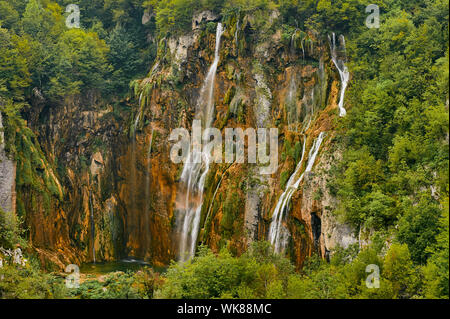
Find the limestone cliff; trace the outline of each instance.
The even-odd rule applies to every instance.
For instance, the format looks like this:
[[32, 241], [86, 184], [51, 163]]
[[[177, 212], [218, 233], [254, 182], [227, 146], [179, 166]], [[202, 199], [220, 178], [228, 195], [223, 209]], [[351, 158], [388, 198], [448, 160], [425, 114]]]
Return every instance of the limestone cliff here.
[[15, 177], [16, 169], [15, 164], [7, 155], [5, 151], [4, 137], [3, 126], [3, 118], [0, 112], [0, 208], [5, 212], [15, 213], [15, 204], [16, 200], [15, 195]]
[[25, 202], [30, 241], [43, 260], [51, 260], [59, 266], [70, 261], [112, 260], [128, 256], [138, 257], [159, 265], [166, 265], [177, 256], [176, 201], [182, 164], [171, 163], [169, 136], [172, 130], [179, 127], [191, 128], [203, 81], [214, 57], [216, 23], [221, 20], [225, 27], [214, 89], [215, 112], [214, 128], [278, 127], [280, 133], [278, 147], [280, 156], [277, 172], [271, 175], [260, 174], [258, 164], [212, 164], [207, 177], [201, 215], [198, 242], [209, 246], [216, 251], [225, 246], [239, 254], [254, 240], [266, 240], [273, 211], [284, 186], [283, 182], [293, 171], [297, 164], [300, 141], [307, 137], [306, 149], [310, 148], [313, 140], [322, 131], [328, 132], [313, 172], [307, 175], [293, 198], [285, 224], [291, 235], [287, 252], [299, 267], [306, 257], [317, 251], [324, 257], [336, 246], [346, 246], [355, 241], [352, 229], [338, 223], [333, 214], [336, 202], [327, 188], [330, 166], [340, 157], [333, 140], [340, 81], [330, 57], [328, 41], [313, 31], [283, 30], [279, 27], [278, 13], [274, 11], [263, 20], [250, 15], [239, 15], [223, 18], [206, 11], [194, 17], [192, 31], [187, 34], [160, 40], [158, 47], [158, 56], [146, 79], [135, 83], [136, 98], [107, 104], [94, 91], [85, 96], [69, 97], [56, 106], [37, 98], [32, 102], [33, 106], [27, 113], [28, 125], [34, 133], [57, 183], [61, 185], [61, 198], [52, 197], [49, 209], [45, 209], [43, 200], [22, 190], [21, 202]]

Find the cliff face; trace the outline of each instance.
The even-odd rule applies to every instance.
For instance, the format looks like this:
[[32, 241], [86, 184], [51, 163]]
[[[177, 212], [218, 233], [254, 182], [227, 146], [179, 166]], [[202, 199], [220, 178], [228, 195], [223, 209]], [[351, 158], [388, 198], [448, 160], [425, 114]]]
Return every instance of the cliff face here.
[[16, 169], [15, 164], [7, 155], [5, 151], [4, 137], [3, 126], [3, 120], [0, 112], [0, 207], [3, 211], [8, 212], [15, 213], [15, 205], [16, 201], [15, 194], [15, 173]]
[[[30, 241], [44, 262], [49, 260], [60, 266], [69, 261], [112, 260], [127, 256], [133, 256], [147, 260], [157, 265], [164, 265], [177, 256], [179, 236], [177, 232], [177, 194], [183, 164], [174, 164], [170, 159], [169, 135], [173, 129], [180, 127], [191, 128], [202, 85], [213, 59], [216, 42], [214, 24], [220, 19], [210, 12], [194, 17], [193, 32], [182, 36], [163, 40], [159, 43], [158, 57], [147, 78], [140, 82], [136, 90], [139, 101], [124, 101], [106, 106], [95, 93], [76, 98], [69, 98], [56, 107], [36, 98], [29, 113], [29, 126], [37, 136], [46, 158], [55, 168], [55, 178], [61, 186], [62, 197], [52, 196], [50, 208], [45, 210], [43, 197], [27, 198], [27, 191], [21, 191], [30, 230]], [[262, 21], [252, 16], [236, 16], [225, 19], [218, 67], [214, 87], [215, 114], [213, 126], [223, 131], [227, 128], [275, 127], [279, 129], [278, 149], [279, 159], [276, 173], [269, 175], [260, 174], [260, 164], [212, 164], [206, 179], [199, 229], [198, 243], [204, 243], [216, 251], [225, 246], [239, 254], [254, 240], [266, 240], [273, 212], [288, 177], [294, 172], [304, 139], [307, 153], [320, 132], [327, 133], [312, 172], [308, 173], [294, 195], [286, 217], [283, 223], [291, 235], [287, 252], [299, 267], [305, 258], [317, 251], [324, 257], [337, 245], [346, 246], [355, 241], [351, 229], [338, 223], [332, 213], [336, 203], [327, 186], [331, 164], [339, 159], [339, 151], [333, 144], [334, 122], [338, 115], [337, 107], [340, 81], [330, 57], [328, 42], [312, 32], [295, 31], [288, 34], [277, 27], [278, 15], [275, 11]]]

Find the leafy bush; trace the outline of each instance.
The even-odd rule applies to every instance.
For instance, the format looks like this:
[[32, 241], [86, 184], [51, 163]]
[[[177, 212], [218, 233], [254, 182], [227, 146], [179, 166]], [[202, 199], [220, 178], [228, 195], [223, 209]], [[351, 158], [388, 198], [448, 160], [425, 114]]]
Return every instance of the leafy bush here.
[[21, 236], [23, 232], [20, 228], [20, 224], [19, 220], [15, 214], [4, 212], [0, 207], [0, 246], [6, 249], [10, 249], [15, 248], [17, 244], [21, 245], [22, 247], [26, 246], [26, 242]]
[[36, 264], [29, 263], [28, 265], [24, 267], [13, 264], [14, 265], [5, 265], [0, 268], [0, 298], [7, 299], [60, 299], [69, 297], [68, 292], [64, 284], [64, 280], [53, 275], [42, 273]]

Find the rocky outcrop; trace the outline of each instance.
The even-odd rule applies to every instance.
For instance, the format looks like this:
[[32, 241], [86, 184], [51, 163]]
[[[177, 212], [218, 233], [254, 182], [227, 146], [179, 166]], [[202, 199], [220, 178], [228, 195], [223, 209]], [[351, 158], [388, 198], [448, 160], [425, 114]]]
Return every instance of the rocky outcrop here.
[[0, 208], [5, 212], [11, 213], [15, 214], [16, 197], [15, 186], [16, 168], [15, 164], [8, 156], [5, 151], [4, 137], [3, 126], [3, 121], [1, 111], [0, 114]]
[[304, 224], [307, 235], [308, 250], [317, 252], [324, 258], [328, 258], [338, 247], [347, 249], [350, 245], [358, 243], [358, 239], [357, 232], [350, 225], [340, 222], [338, 218], [334, 213], [338, 204], [335, 198], [330, 192], [328, 184], [331, 177], [329, 172], [332, 167], [340, 158], [341, 153], [332, 142], [332, 138], [330, 136], [328, 144], [324, 145], [320, 158], [313, 171], [305, 176], [301, 194], [294, 203], [294, 216]]
[[192, 30], [199, 30], [204, 22], [210, 22], [217, 21], [219, 20], [219, 16], [214, 13], [214, 12], [207, 10], [194, 15], [192, 22]]
[[[193, 32], [162, 42], [158, 57], [148, 77], [141, 82], [138, 97], [108, 105], [94, 92], [87, 95], [67, 98], [61, 105], [50, 105], [42, 99], [35, 101], [28, 114], [29, 125], [36, 134], [37, 138], [61, 188], [62, 199], [51, 198], [50, 209], [45, 209], [44, 201], [24, 192], [30, 241], [42, 258], [60, 266], [64, 263], [111, 260], [132, 256], [160, 265], [166, 265], [177, 256], [176, 214], [174, 210], [182, 164], [171, 163], [169, 136], [172, 130], [179, 127], [191, 128], [204, 78], [214, 58], [215, 35], [206, 24], [218, 21], [219, 17], [209, 12], [204, 12], [193, 18]], [[347, 246], [355, 241], [351, 229], [338, 223], [333, 213], [337, 203], [326, 187], [332, 155], [333, 119], [336, 115], [339, 79], [330, 69], [334, 66], [328, 55], [328, 45], [313, 33], [304, 33], [297, 42], [283, 40], [282, 30], [276, 27], [278, 15], [275, 10], [260, 26], [255, 16], [229, 17], [223, 22], [226, 27], [223, 36], [214, 90], [215, 110], [214, 126], [223, 132], [224, 128], [275, 127], [279, 129], [278, 152], [281, 156], [277, 171], [270, 175], [260, 174], [260, 164], [220, 163], [212, 165], [206, 180], [198, 241], [217, 251], [226, 246], [239, 255], [255, 240], [266, 240], [272, 212], [282, 191], [281, 179], [283, 171], [291, 174], [297, 163], [286, 142], [297, 143], [308, 134], [307, 148], [311, 148], [312, 140], [322, 131], [330, 132], [314, 170], [307, 175], [293, 198], [286, 225], [291, 235], [288, 255], [300, 267], [306, 257], [318, 252], [324, 257], [337, 246]], [[305, 49], [302, 41], [314, 43]]]

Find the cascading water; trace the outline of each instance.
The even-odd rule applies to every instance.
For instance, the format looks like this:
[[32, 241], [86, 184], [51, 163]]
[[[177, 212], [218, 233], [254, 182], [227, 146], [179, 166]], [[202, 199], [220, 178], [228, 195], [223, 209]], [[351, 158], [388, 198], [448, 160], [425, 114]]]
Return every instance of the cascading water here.
[[239, 19], [237, 19], [236, 25], [235, 38], [236, 52], [238, 55], [239, 51], [239, 44], [238, 39], [239, 39], [238, 37], [240, 29]]
[[344, 58], [339, 59], [337, 50], [335, 34], [334, 32], [331, 39], [329, 36], [330, 48], [332, 60], [339, 72], [341, 80], [342, 85], [341, 90], [339, 103], [338, 104], [340, 112], [340, 116], [342, 117], [346, 115], [346, 110], [344, 107], [344, 101], [345, 93], [348, 83], [350, 75], [349, 71], [345, 63], [346, 58], [345, 49], [345, 39], [343, 35], [340, 36], [340, 43], [344, 52]]
[[276, 253], [279, 253], [285, 249], [289, 235], [288, 231], [282, 223], [284, 219], [291, 199], [294, 193], [298, 188], [306, 173], [311, 171], [323, 140], [325, 133], [321, 132], [318, 137], [314, 142], [309, 153], [308, 163], [304, 172], [299, 176], [300, 171], [304, 160], [306, 141], [306, 136], [303, 143], [302, 157], [295, 170], [288, 182], [285, 190], [279, 199], [273, 214], [269, 232], [269, 240], [273, 246]]
[[206, 77], [200, 93], [200, 98], [197, 104], [197, 118], [203, 118], [203, 125], [209, 128], [212, 123], [213, 119], [214, 107], [214, 86], [216, 73], [217, 69], [220, 59], [220, 48], [221, 38], [224, 31], [222, 24], [218, 23], [216, 34], [215, 57]]
[[303, 132], [306, 132], [309, 128], [311, 124], [314, 114], [314, 101], [315, 103], [314, 94], [314, 87], [312, 91], [311, 89], [311, 94], [309, 104], [309, 112], [308, 117], [309, 117], [307, 125], [303, 130]]
[[295, 49], [296, 51], [295, 44], [295, 40], [297, 33], [298, 29], [295, 29], [295, 30], [292, 35], [290, 41], [290, 52], [291, 56], [294, 56], [295, 54]]
[[94, 213], [92, 196], [92, 192], [90, 190], [89, 197], [90, 215], [91, 233], [92, 249], [93, 259], [93, 263], [96, 263], [95, 246], [95, 230]]
[[304, 43], [304, 39], [301, 40], [301, 44], [302, 54], [303, 60], [305, 60], [305, 54]]
[[149, 201], [150, 195], [150, 186], [151, 166], [151, 157], [152, 147], [154, 132], [154, 128], [152, 127], [150, 139], [149, 143], [149, 147], [147, 155], [147, 162], [146, 181], [146, 211], [149, 212], [150, 210], [150, 205]]
[[[136, 184], [137, 176], [137, 168], [136, 145], [136, 138], [137, 128], [139, 124], [140, 118], [140, 109], [142, 97], [141, 93], [139, 100], [139, 110], [131, 129], [131, 152], [130, 157], [131, 155], [130, 166], [130, 192], [129, 192], [131, 207], [132, 210], [136, 210], [136, 192], [137, 182]], [[130, 227], [129, 231], [132, 231]]]
[[[203, 198], [204, 185], [211, 161], [210, 150], [198, 151], [193, 147], [190, 152], [183, 168], [180, 185], [182, 189], [180, 199], [176, 201], [180, 207], [177, 207], [180, 231], [179, 246], [179, 257], [182, 262], [193, 256], [195, 252], [196, 245], [199, 228]], [[220, 58], [220, 47], [221, 37], [224, 31], [221, 23], [218, 23], [216, 34], [215, 57], [206, 77], [200, 92], [200, 97], [197, 104], [196, 119], [200, 119], [205, 128], [211, 127], [214, 117], [214, 86], [216, 73]]]
[[295, 77], [295, 75], [293, 74], [290, 81], [289, 88], [286, 100], [287, 112], [287, 118], [288, 126], [291, 130], [291, 128], [298, 120], [297, 109], [297, 102], [296, 104], [297, 96], [297, 85]]
[[[146, 182], [145, 183], [145, 204], [144, 219], [145, 227], [149, 227], [150, 222], [151, 206], [150, 202], [151, 198], [150, 190], [151, 178], [151, 159], [152, 145], [153, 143], [154, 129], [152, 125], [151, 135], [150, 138], [148, 151], [147, 156]], [[145, 231], [144, 234], [145, 234], [145, 238], [148, 244], [150, 244], [151, 240], [151, 232], [149, 231]], [[152, 121], [153, 123], [153, 118]]]

